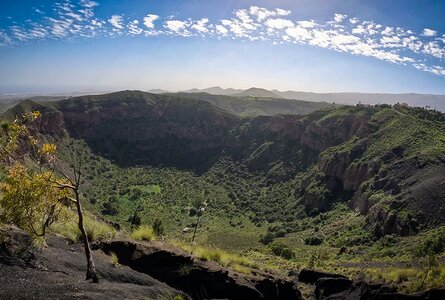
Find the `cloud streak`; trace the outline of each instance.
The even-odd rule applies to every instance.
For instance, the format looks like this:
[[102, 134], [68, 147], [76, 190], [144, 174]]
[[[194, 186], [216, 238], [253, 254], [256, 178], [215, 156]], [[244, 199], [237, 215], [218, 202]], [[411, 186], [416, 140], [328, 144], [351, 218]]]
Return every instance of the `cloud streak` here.
[[95, 10], [100, 4], [90, 0], [71, 1], [67, 0], [54, 4], [55, 15], [51, 15], [39, 8], [38, 13], [44, 18], [39, 22], [27, 22], [21, 25], [15, 24], [0, 30], [0, 46], [18, 46], [33, 40], [60, 39], [81, 37], [85, 38], [128, 35], [149, 37], [162, 35], [174, 37], [189, 38], [197, 37], [202, 38], [233, 39], [270, 42], [274, 44], [291, 44], [308, 45], [361, 56], [371, 57], [396, 64], [409, 65], [419, 70], [445, 77], [445, 35], [430, 28], [424, 28], [422, 32], [417, 33], [409, 29], [390, 26], [337, 13], [327, 22], [318, 22], [314, 20], [296, 20], [291, 18], [291, 11], [279, 8], [270, 9], [254, 6], [233, 11], [232, 17], [213, 21], [206, 17], [195, 19], [177, 19], [169, 17], [164, 18], [150, 12], [140, 19], [129, 18], [122, 14], [112, 15], [105, 19], [95, 17]]

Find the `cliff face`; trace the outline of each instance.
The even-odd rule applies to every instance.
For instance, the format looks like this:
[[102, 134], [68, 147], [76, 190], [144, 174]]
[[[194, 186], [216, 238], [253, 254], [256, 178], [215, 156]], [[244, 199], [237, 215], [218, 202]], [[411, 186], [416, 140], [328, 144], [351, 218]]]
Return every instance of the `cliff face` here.
[[362, 116], [348, 115], [346, 116], [336, 117], [332, 117], [319, 121], [312, 122], [309, 124], [301, 137], [301, 143], [309, 147], [314, 150], [321, 152], [328, 148], [342, 143], [350, 139], [355, 136], [362, 137], [367, 135], [374, 130], [369, 123], [367, 118]]
[[59, 102], [57, 109], [63, 116], [64, 125], [71, 136], [84, 139], [94, 151], [111, 159], [122, 165], [161, 165], [187, 169], [200, 173], [205, 171], [222, 156], [227, 155], [248, 165], [251, 170], [268, 173], [273, 170], [273, 176], [281, 180], [288, 179], [317, 161], [318, 154], [325, 149], [346, 141], [355, 135], [364, 133], [367, 127], [365, 117], [348, 116], [339, 120], [334, 117], [320, 121], [296, 115], [281, 115], [269, 117], [242, 118], [231, 115], [205, 102], [200, 101], [134, 92], [127, 92], [103, 96], [75, 98]]
[[[389, 234], [407, 235], [416, 233], [419, 225], [443, 224], [445, 220], [442, 213], [445, 208], [444, 199], [445, 151], [443, 135], [445, 131], [441, 123], [430, 123], [393, 109], [377, 113], [359, 126], [353, 138], [342, 144], [326, 149], [319, 157], [316, 167], [321, 174], [311, 175], [308, 180], [319, 182], [316, 189], [313, 185], [302, 185], [307, 210], [315, 209], [328, 210], [332, 202], [338, 200], [340, 195], [344, 201], [348, 201], [352, 208], [367, 216], [367, 226], [377, 237]], [[325, 201], [314, 201], [314, 191], [321, 191], [320, 186], [327, 190], [321, 196]]]

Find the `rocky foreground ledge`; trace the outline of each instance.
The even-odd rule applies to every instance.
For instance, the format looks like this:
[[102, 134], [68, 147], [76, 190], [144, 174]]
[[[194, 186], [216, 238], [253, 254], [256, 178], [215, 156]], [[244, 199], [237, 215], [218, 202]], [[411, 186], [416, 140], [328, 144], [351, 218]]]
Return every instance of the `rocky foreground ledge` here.
[[296, 280], [303, 283], [315, 286], [314, 297], [318, 300], [398, 300], [441, 300], [445, 299], [445, 289], [435, 289], [411, 295], [400, 293], [398, 293], [396, 287], [382, 284], [372, 284], [361, 281], [354, 281], [342, 275], [304, 269], [299, 273], [292, 274]]
[[172, 299], [176, 296], [180, 296], [184, 299], [190, 299], [186, 294], [167, 285], [143, 273], [137, 272], [126, 266], [117, 267], [112, 264], [110, 256], [98, 251], [94, 251], [95, 262], [100, 276], [100, 284], [95, 284], [85, 280], [86, 263], [83, 246], [79, 243], [71, 244], [64, 238], [50, 235], [47, 240], [48, 247], [41, 250], [35, 249], [29, 236], [21, 230], [12, 228], [4, 229], [0, 228], [0, 299], [98, 299], [102, 300], [115, 299]]
[[[198, 259], [176, 247], [161, 242], [138, 242], [127, 240], [102, 241], [94, 244], [94, 257], [101, 281], [98, 285], [85, 280], [85, 259], [82, 245], [78, 243], [73, 244], [59, 236], [50, 236], [47, 240], [48, 247], [41, 250], [35, 249], [29, 236], [22, 231], [15, 228], [0, 228], [0, 299], [190, 299], [303, 299], [297, 286], [304, 284], [313, 288], [315, 294], [309, 299], [330, 300], [341, 300], [345, 299], [362, 300], [396, 299], [441, 300], [445, 299], [445, 289], [436, 289], [413, 295], [398, 293], [395, 287], [356, 281], [341, 275], [303, 269], [299, 272], [291, 272], [289, 277], [283, 277], [252, 268], [248, 274], [237, 272], [230, 268], [222, 267], [216, 263]], [[119, 266], [112, 262], [111, 253], [115, 253], [119, 260]]]
[[[47, 240], [48, 247], [41, 250], [35, 249], [29, 236], [17, 228], [0, 229], [0, 299], [174, 299], [301, 299], [301, 295], [292, 279], [279, 277], [275, 275], [252, 269], [249, 275], [241, 273], [222, 267], [215, 263], [199, 260], [178, 248], [158, 242], [111, 241], [94, 244], [93, 254], [100, 279], [99, 285], [84, 280], [86, 264], [82, 245], [78, 243], [73, 244], [59, 236], [49, 236]], [[110, 255], [112, 251], [119, 259], [119, 265], [113, 264]]]
[[194, 299], [268, 299], [272, 300], [301, 299], [301, 294], [297, 287], [297, 283], [290, 278], [285, 278], [256, 269], [250, 267], [249, 274], [237, 272], [230, 268], [222, 267], [214, 262], [200, 260], [190, 254], [170, 245], [157, 242], [137, 242], [125, 240], [104, 241], [95, 246], [107, 253], [115, 253], [119, 259], [119, 263], [138, 271], [149, 275], [175, 288], [185, 292]]

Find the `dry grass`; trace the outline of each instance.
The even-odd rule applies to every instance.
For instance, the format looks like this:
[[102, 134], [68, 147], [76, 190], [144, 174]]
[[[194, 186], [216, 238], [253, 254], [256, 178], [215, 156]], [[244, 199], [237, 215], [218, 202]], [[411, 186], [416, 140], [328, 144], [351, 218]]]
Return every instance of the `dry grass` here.
[[147, 225], [142, 225], [133, 231], [130, 235], [131, 238], [135, 240], [150, 241], [154, 240], [155, 239], [155, 235], [152, 227]]
[[[53, 224], [51, 227], [52, 230], [64, 236], [74, 242], [80, 241], [82, 237], [81, 233], [78, 227], [77, 219], [77, 215], [73, 211], [65, 210], [61, 216], [61, 220]], [[100, 221], [96, 219], [92, 216], [84, 212], [84, 227], [89, 240], [92, 241], [110, 238], [113, 238], [116, 234], [116, 230], [112, 227], [104, 222]]]

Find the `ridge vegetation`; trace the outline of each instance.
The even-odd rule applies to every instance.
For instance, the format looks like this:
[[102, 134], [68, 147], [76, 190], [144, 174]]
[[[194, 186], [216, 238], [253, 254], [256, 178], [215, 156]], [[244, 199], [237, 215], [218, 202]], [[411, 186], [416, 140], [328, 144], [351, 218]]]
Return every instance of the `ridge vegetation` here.
[[[377, 280], [377, 269], [384, 281], [403, 283], [406, 291], [415, 291], [421, 278], [414, 272], [423, 266], [414, 255], [416, 244], [426, 243], [442, 232], [445, 221], [445, 116], [438, 111], [397, 105], [345, 106], [251, 97], [234, 100], [230, 97], [204, 94], [169, 94], [157, 95], [135, 91], [126, 91], [105, 95], [76, 97], [54, 102], [23, 101], [2, 116], [7, 119], [36, 109], [42, 113], [42, 133], [48, 135], [58, 146], [61, 161], [74, 156], [82, 161], [82, 202], [86, 209], [118, 228], [129, 230], [135, 225], [162, 226], [163, 236], [178, 241], [190, 241], [197, 225], [195, 241], [200, 244], [246, 254], [251, 260], [275, 265], [282, 271], [304, 267], [315, 267], [346, 274], [362, 275]], [[445, 278], [445, 270], [441, 263], [435, 266], [436, 277], [428, 271], [422, 289], [438, 286], [437, 278]], [[386, 275], [381, 269], [392, 270]], [[443, 251], [438, 251], [439, 263]]]

